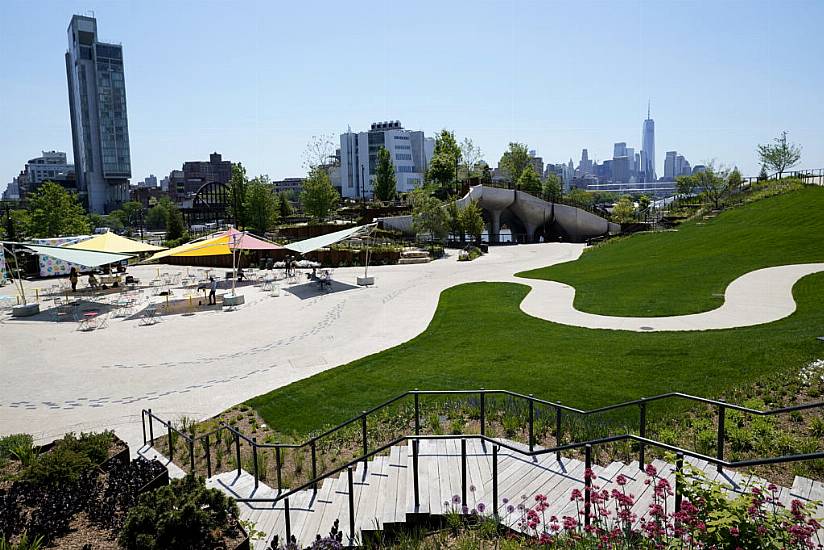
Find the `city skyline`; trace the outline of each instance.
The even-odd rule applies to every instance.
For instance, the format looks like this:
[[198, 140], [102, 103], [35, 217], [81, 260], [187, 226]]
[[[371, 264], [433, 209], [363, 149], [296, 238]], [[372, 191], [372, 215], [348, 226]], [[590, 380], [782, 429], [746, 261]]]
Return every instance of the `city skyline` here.
[[[614, 143], [623, 141], [638, 153], [648, 98], [652, 96], [656, 137], [656, 173], [663, 174], [663, 151], [677, 150], [697, 164], [715, 158], [752, 176], [758, 172], [755, 144], [768, 142], [784, 128], [805, 148], [801, 167], [816, 167], [824, 162], [824, 142], [815, 129], [824, 109], [813, 97], [823, 78], [815, 72], [801, 79], [791, 77], [815, 61], [814, 33], [803, 32], [824, 9], [814, 2], [795, 2], [787, 10], [771, 2], [720, 5], [713, 20], [705, 18], [708, 3], [681, 3], [661, 15], [652, 3], [570, 5], [485, 2], [468, 14], [463, 5], [426, 4], [399, 23], [385, 6], [326, 7], [327, 18], [313, 26], [309, 46], [302, 32], [314, 14], [286, 5], [276, 13], [263, 3], [249, 2], [222, 9], [209, 4], [167, 6], [159, 3], [100, 3], [92, 6], [104, 40], [122, 44], [129, 101], [129, 130], [133, 184], [150, 174], [163, 174], [217, 150], [245, 165], [251, 174], [267, 173], [274, 179], [304, 175], [302, 152], [313, 135], [339, 135], [348, 126], [361, 129], [378, 120], [403, 120], [406, 128], [432, 134], [445, 127], [474, 140], [494, 167], [510, 141], [524, 142], [548, 162], [560, 163], [588, 148], [591, 160], [607, 160]], [[0, 101], [7, 136], [0, 151], [0, 191], [18, 173], [25, 161], [43, 150], [72, 151], [64, 62], [66, 25], [76, 10], [58, 1], [32, 5], [14, 0], [1, 9], [17, 23], [0, 37], [4, 57]], [[335, 47], [347, 35], [335, 22], [366, 29], [390, 51], [344, 60]], [[606, 55], [618, 43], [639, 62], [618, 71]], [[666, 71], [650, 71], [668, 59], [679, 61], [678, 78], [661, 78]], [[467, 63], [443, 59], [443, 47], [465, 54]], [[549, 25], [553, 19], [590, 21], [586, 27]], [[542, 58], [551, 71], [524, 70]], [[394, 40], [401, 29], [422, 40]], [[794, 44], [778, 38], [791, 30]], [[290, 20], [294, 25], [272, 27], [278, 20]], [[231, 40], [212, 40], [226, 31]], [[581, 77], [558, 79], [558, 74], [574, 74]], [[25, 39], [36, 31], [38, 41]], [[476, 45], [471, 53], [461, 44]]]

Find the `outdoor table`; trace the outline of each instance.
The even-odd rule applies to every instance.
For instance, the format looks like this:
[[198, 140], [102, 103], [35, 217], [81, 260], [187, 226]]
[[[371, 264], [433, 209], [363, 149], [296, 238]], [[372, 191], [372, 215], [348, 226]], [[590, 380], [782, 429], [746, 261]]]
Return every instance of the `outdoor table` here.
[[98, 311], [94, 310], [84, 310], [83, 316], [80, 320], [78, 330], [93, 330], [97, 327]]

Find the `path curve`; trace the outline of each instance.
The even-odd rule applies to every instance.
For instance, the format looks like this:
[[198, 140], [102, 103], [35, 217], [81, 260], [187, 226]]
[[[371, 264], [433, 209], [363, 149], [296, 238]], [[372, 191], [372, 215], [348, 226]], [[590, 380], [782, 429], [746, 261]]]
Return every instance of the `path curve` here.
[[802, 278], [813, 273], [824, 272], [824, 263], [811, 263], [769, 267], [749, 272], [737, 278], [729, 284], [725, 292], [723, 304], [714, 310], [694, 314], [658, 317], [624, 317], [600, 315], [579, 311], [574, 306], [575, 288], [566, 284], [554, 281], [518, 278], [513, 277], [511, 281], [529, 285], [532, 289], [520, 304], [521, 310], [531, 316], [555, 323], [586, 328], [645, 332], [714, 330], [745, 327], [769, 323], [785, 318], [795, 312], [796, 304], [792, 294], [793, 286]]

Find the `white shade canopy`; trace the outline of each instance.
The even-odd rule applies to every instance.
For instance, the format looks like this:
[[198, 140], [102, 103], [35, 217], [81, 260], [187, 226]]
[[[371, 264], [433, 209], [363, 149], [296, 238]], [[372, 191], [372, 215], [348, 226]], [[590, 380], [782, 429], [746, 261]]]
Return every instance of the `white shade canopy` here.
[[96, 267], [109, 264], [117, 263], [132, 257], [132, 255], [128, 254], [93, 251], [75, 249], [56, 246], [38, 245], [23, 243], [16, 243], [37, 254], [49, 256], [74, 264], [90, 267]]
[[284, 248], [303, 254], [322, 248], [326, 247], [351, 237], [358, 233], [375, 227], [378, 224], [372, 223], [351, 228], [288, 244]]

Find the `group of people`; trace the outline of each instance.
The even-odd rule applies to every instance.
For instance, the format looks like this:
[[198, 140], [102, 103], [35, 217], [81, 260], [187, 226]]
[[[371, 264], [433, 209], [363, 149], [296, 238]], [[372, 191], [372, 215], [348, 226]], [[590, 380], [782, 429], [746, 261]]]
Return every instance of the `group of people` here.
[[286, 257], [285, 262], [286, 277], [291, 277], [296, 276], [297, 268], [297, 262], [295, 257], [290, 255]]
[[[77, 291], [77, 286], [79, 279], [79, 272], [75, 267], [71, 267], [69, 275], [69, 279], [73, 293]], [[93, 271], [88, 274], [88, 286], [93, 289], [96, 290], [100, 289], [100, 285]]]

